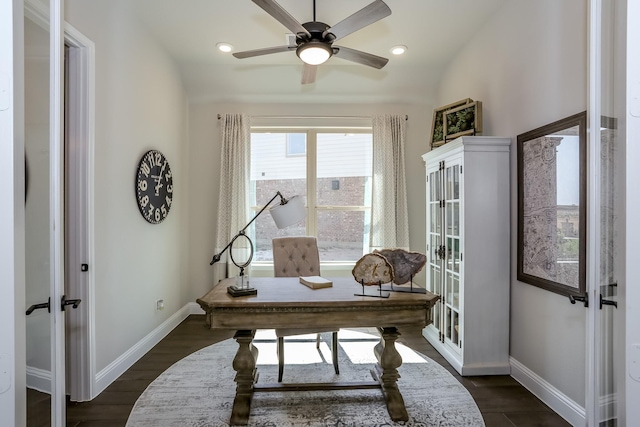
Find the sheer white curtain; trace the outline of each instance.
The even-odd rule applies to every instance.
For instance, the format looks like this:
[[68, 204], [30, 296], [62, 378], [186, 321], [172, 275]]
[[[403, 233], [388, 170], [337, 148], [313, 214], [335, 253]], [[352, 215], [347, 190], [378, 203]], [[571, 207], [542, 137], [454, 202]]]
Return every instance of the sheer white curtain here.
[[379, 115], [373, 117], [373, 170], [370, 245], [370, 249], [397, 248], [409, 249], [408, 219], [406, 189], [405, 166], [405, 156], [404, 152], [406, 119], [404, 116], [392, 115]]
[[[242, 114], [222, 114], [219, 120], [221, 136], [220, 188], [219, 194], [217, 220], [215, 254], [220, 253], [237, 233], [247, 224], [250, 219], [249, 186], [250, 178], [250, 117]], [[223, 278], [237, 275], [238, 269], [232, 262], [230, 257], [231, 253], [228, 248], [220, 262], [213, 266], [214, 284]], [[233, 256], [239, 263], [243, 263], [246, 259], [249, 249], [248, 240], [239, 237], [233, 245]]]

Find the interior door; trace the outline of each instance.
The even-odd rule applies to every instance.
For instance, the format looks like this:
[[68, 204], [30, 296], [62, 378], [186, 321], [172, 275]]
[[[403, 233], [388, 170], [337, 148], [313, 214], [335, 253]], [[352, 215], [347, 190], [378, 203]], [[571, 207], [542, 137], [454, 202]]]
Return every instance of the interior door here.
[[25, 205], [25, 280], [26, 314], [27, 420], [28, 426], [66, 426], [65, 407], [64, 355], [63, 271], [64, 245], [62, 185], [63, 166], [62, 99], [62, 11], [61, 0], [49, 0], [49, 8], [25, 7], [25, 151], [27, 178]]

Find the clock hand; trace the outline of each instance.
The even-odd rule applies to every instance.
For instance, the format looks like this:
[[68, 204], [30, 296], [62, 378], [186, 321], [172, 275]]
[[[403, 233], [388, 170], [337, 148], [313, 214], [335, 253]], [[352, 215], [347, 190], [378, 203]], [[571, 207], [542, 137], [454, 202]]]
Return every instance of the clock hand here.
[[152, 179], [153, 177], [156, 182], [156, 184], [154, 187], [156, 197], [157, 196], [159, 196], [159, 190], [164, 187], [164, 186], [160, 178], [161, 177], [159, 177], [152, 175]]
[[164, 186], [162, 183], [162, 178], [167, 162], [165, 161], [161, 168], [160, 172], [157, 176], [153, 175], [152, 176], [156, 181], [155, 191], [155, 195], [159, 197], [159, 189], [160, 189]]
[[154, 187], [156, 196], [159, 196], [159, 190], [164, 186], [162, 183], [162, 178], [167, 162], [165, 161], [160, 170], [159, 174], [157, 175], [151, 175], [151, 177], [155, 180], [157, 185]]

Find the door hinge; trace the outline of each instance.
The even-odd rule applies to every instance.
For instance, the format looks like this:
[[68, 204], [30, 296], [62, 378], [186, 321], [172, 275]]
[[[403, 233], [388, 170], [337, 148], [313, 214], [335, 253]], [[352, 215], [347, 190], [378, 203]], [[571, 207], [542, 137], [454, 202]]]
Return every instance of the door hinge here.
[[462, 172], [463, 168], [461, 164], [460, 167], [460, 174], [464, 173]]

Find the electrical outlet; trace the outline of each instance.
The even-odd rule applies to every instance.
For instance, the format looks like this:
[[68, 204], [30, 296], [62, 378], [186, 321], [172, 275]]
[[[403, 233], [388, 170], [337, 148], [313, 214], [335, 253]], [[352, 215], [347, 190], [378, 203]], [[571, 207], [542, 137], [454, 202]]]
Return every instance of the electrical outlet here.
[[156, 311], [160, 311], [164, 309], [164, 301], [163, 299], [159, 299], [157, 300], [156, 301]]

